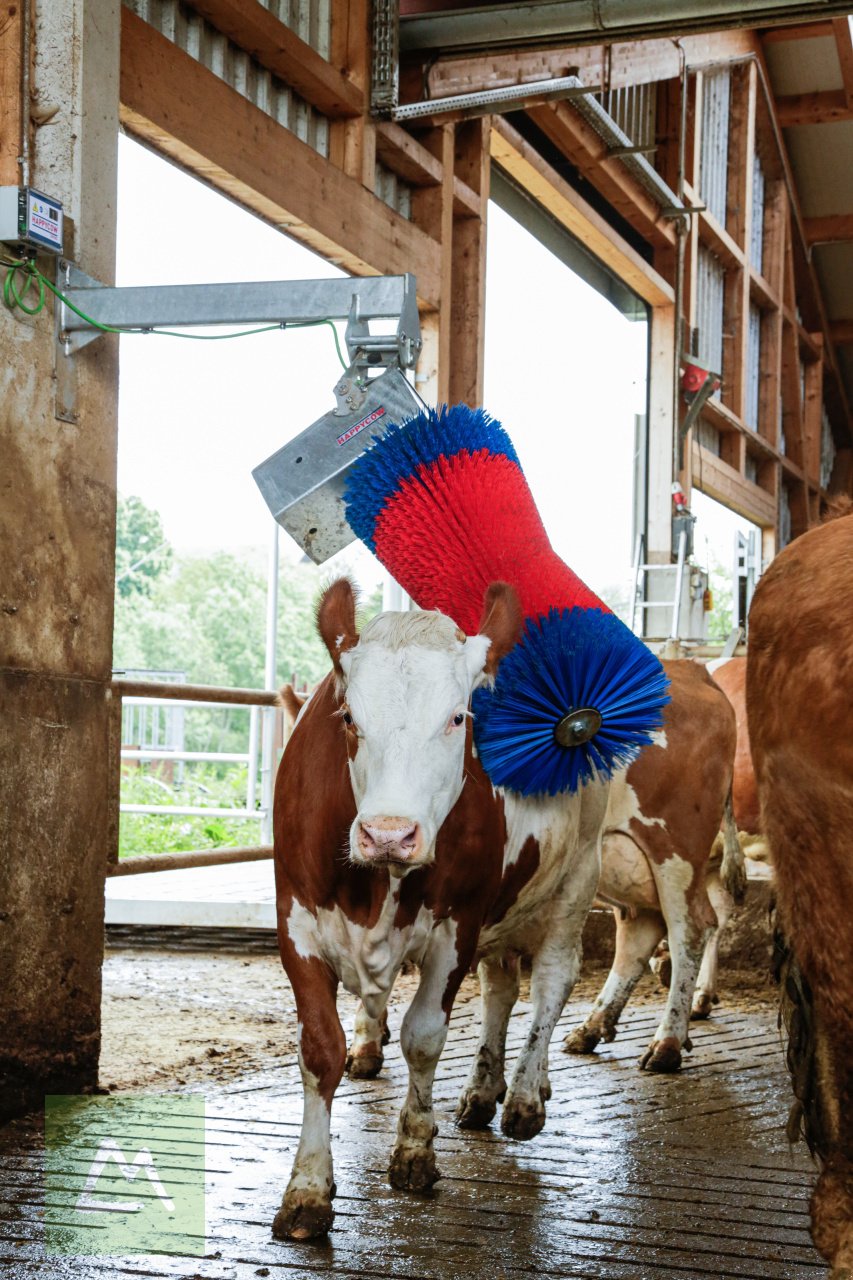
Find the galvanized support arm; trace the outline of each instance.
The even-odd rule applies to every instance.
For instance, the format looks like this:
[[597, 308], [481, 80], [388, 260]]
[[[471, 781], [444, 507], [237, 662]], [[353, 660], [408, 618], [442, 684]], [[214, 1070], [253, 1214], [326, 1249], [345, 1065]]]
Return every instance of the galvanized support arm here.
[[[70, 304], [58, 303], [58, 338], [65, 355], [70, 356], [104, 332], [85, 317], [111, 329], [139, 332], [161, 328], [277, 323], [283, 326], [328, 320], [347, 320], [346, 339], [351, 363], [390, 367], [414, 368], [421, 345], [415, 278], [412, 274], [358, 278], [130, 287], [106, 287], [63, 259], [59, 261], [57, 286]], [[394, 333], [370, 333], [369, 321], [390, 319], [398, 322]]]

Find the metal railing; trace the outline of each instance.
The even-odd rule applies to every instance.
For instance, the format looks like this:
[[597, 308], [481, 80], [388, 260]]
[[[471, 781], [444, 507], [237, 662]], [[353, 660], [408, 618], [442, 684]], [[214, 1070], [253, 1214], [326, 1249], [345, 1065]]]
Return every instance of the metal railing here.
[[[107, 876], [261, 860], [272, 857], [272, 804], [275, 768], [276, 717], [279, 713], [278, 695], [274, 691], [114, 679], [111, 686], [110, 743], [110, 804], [111, 816]], [[250, 707], [249, 750], [245, 753], [194, 752], [122, 746], [122, 724], [124, 704], [159, 705], [167, 700], [190, 708], [210, 705]], [[234, 762], [247, 764], [246, 804], [244, 809], [201, 806], [121, 804], [121, 760]], [[170, 816], [224, 816], [240, 819], [260, 819], [263, 844], [255, 846], [198, 850], [159, 855], [142, 855], [118, 860], [120, 813], [160, 813]], [[260, 762], [260, 805], [257, 792], [259, 720], [261, 731]]]

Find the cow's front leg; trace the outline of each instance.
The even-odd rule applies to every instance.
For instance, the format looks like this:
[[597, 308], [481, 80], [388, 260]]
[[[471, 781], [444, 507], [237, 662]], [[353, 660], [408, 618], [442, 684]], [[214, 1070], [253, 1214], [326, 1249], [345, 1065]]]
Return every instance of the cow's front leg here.
[[346, 1043], [336, 1006], [337, 979], [323, 961], [289, 956], [286, 969], [295, 993], [298, 1018], [298, 1057], [304, 1093], [303, 1119], [299, 1144], [287, 1190], [273, 1224], [273, 1235], [280, 1239], [290, 1238], [300, 1240], [326, 1235], [334, 1217], [331, 1201], [335, 1194], [330, 1139], [330, 1117], [332, 1100], [344, 1070]]
[[501, 1129], [509, 1137], [528, 1140], [540, 1132], [545, 1122], [545, 1103], [551, 1095], [548, 1073], [548, 1052], [553, 1031], [579, 973], [582, 955], [581, 938], [584, 925], [597, 888], [600, 868], [600, 856], [594, 847], [573, 866], [557, 897], [544, 941], [533, 959], [531, 977], [532, 1018], [528, 1034], [515, 1068], [502, 1112]]
[[704, 883], [697, 888], [694, 883], [696, 872], [678, 856], [667, 859], [663, 864], [652, 864], [662, 912], [666, 921], [671, 959], [671, 978], [664, 1014], [651, 1042], [639, 1061], [641, 1069], [667, 1073], [680, 1070], [683, 1048], [692, 1048], [688, 1036], [690, 1014], [698, 974], [706, 943], [717, 922]]
[[379, 1017], [372, 1017], [367, 1011], [360, 1000], [355, 1014], [353, 1038], [346, 1059], [346, 1070], [351, 1079], [372, 1079], [378, 1075], [384, 1063], [383, 1047], [390, 1039], [387, 1020], [387, 1011], [383, 1009]]
[[439, 1178], [433, 1144], [436, 1129], [433, 1112], [432, 1093], [435, 1070], [445, 1042], [449, 1018], [454, 998], [471, 958], [470, 951], [462, 956], [457, 950], [456, 923], [445, 919], [433, 929], [421, 969], [421, 979], [418, 989], [404, 1018], [401, 1030], [401, 1047], [409, 1068], [408, 1093], [399, 1118], [397, 1138], [392, 1154], [389, 1175], [390, 1184], [399, 1189], [426, 1193]]
[[519, 991], [518, 957], [512, 956], [502, 960], [484, 959], [479, 963], [478, 972], [481, 996], [481, 1030], [478, 1050], [456, 1110], [456, 1124], [463, 1129], [485, 1129], [496, 1114], [497, 1104], [504, 1100], [507, 1085], [504, 1075], [505, 1045], [508, 1022]]
[[631, 916], [625, 909], [617, 909], [614, 913], [616, 917], [616, 944], [613, 964], [605, 983], [585, 1021], [566, 1036], [562, 1046], [566, 1052], [578, 1054], [592, 1053], [600, 1041], [610, 1042], [615, 1038], [617, 1022], [636, 984], [645, 971], [650, 958], [665, 932], [665, 923], [659, 911], [642, 910]]

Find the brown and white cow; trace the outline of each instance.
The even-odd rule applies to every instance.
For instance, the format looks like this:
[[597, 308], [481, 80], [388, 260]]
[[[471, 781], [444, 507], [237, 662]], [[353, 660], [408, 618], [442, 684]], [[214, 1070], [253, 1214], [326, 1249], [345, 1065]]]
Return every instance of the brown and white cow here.
[[409, 1086], [391, 1159], [389, 1179], [398, 1188], [424, 1192], [436, 1181], [432, 1084], [455, 995], [479, 950], [497, 974], [508, 951], [532, 956], [533, 1018], [505, 1098], [502, 1127], [511, 1137], [532, 1138], [544, 1125], [549, 1041], [579, 969], [581, 932], [597, 886], [608, 784], [593, 782], [574, 795], [527, 799], [494, 791], [472, 750], [468, 704], [473, 687], [489, 677], [519, 636], [521, 617], [515, 592], [501, 583], [489, 589], [480, 635], [466, 637], [450, 619], [433, 612], [380, 614], [357, 635], [353, 589], [342, 579], [325, 591], [317, 620], [335, 669], [304, 706], [286, 749], [276, 783], [274, 825], [279, 947], [297, 1004], [299, 1056], [304, 1092], [303, 1128], [289, 1184], [273, 1226], [274, 1235], [301, 1239], [326, 1233], [331, 1225], [334, 1189], [329, 1124], [332, 1099], [345, 1068], [346, 1046], [335, 1003], [339, 982], [362, 999], [361, 1044], [380, 1048], [386, 1005], [398, 971], [406, 959], [419, 963], [420, 985], [402, 1023], [401, 1044], [409, 1069]]
[[[613, 778], [605, 825], [599, 898], [613, 907], [616, 920], [616, 951], [611, 971], [586, 1021], [566, 1037], [563, 1048], [574, 1053], [591, 1053], [600, 1041], [613, 1041], [619, 1016], [662, 937], [668, 936], [671, 972], [665, 1012], [652, 1041], [640, 1059], [640, 1066], [659, 1071], [678, 1070], [691, 1016], [707, 1016], [715, 996], [716, 968], [709, 953], [717, 931], [728, 920], [741, 887], [742, 862], [733, 823], [725, 821], [735, 750], [735, 717], [728, 701], [700, 665], [684, 659], [663, 663], [670, 682], [670, 702], [664, 712], [664, 730], [630, 767]], [[712, 850], [724, 844], [722, 864], [710, 865]], [[715, 839], [723, 824], [724, 843]]]
[[811, 1202], [812, 1237], [838, 1279], [853, 1275], [853, 602], [853, 516], [846, 515], [801, 536], [777, 556], [759, 582], [751, 605], [747, 677], [749, 731], [761, 805], [762, 829], [769, 842], [775, 875], [779, 922], [791, 948], [782, 997], [791, 1036], [788, 1055], [808, 1137], [823, 1165]]

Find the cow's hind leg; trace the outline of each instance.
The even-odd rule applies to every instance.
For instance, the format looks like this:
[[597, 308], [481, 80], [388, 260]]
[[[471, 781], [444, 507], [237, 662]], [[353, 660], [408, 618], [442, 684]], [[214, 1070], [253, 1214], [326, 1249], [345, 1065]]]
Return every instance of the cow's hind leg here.
[[640, 1068], [658, 1072], [673, 1072], [681, 1069], [681, 1049], [691, 1047], [688, 1037], [690, 1011], [705, 945], [717, 923], [701, 873], [685, 860], [675, 855], [653, 866], [661, 908], [666, 921], [672, 969], [672, 974], [663, 1017], [651, 1042], [639, 1061]]
[[288, 1186], [272, 1227], [274, 1237], [302, 1240], [325, 1235], [330, 1229], [334, 1217], [331, 1201], [335, 1194], [330, 1139], [330, 1117], [332, 1100], [344, 1070], [346, 1043], [336, 1007], [337, 980], [324, 963], [316, 959], [305, 961], [297, 959], [286, 966], [294, 991], [299, 1021], [298, 1036], [298, 1057], [304, 1093], [303, 1118], [299, 1144]]
[[585, 1021], [565, 1037], [563, 1047], [566, 1052], [578, 1054], [592, 1053], [600, 1042], [611, 1042], [615, 1037], [618, 1020], [629, 998], [666, 930], [665, 923], [659, 911], [642, 909], [632, 916], [626, 909], [616, 909], [616, 944], [613, 964], [605, 983]]
[[371, 1017], [360, 1000], [355, 1014], [353, 1038], [346, 1059], [346, 1070], [351, 1079], [373, 1079], [379, 1074], [384, 1062], [383, 1047], [390, 1039], [387, 1020], [387, 1013], [384, 1009], [378, 1017]]
[[400, 1042], [409, 1070], [409, 1083], [407, 1096], [398, 1121], [398, 1130], [389, 1170], [389, 1181], [396, 1189], [427, 1192], [440, 1176], [436, 1164], [433, 1141], [436, 1130], [433, 1110], [432, 1093], [435, 1070], [446, 1039], [449, 1016], [458, 987], [470, 961], [470, 952], [463, 957], [457, 953], [454, 922], [447, 920], [438, 925], [433, 931], [422, 966], [420, 984], [403, 1020]]
[[481, 995], [481, 1030], [478, 1050], [456, 1110], [456, 1124], [462, 1129], [482, 1129], [487, 1127], [495, 1115], [498, 1103], [504, 1100], [507, 1085], [504, 1075], [505, 1044], [508, 1022], [519, 991], [518, 958], [512, 957], [502, 961], [490, 959], [481, 961], [478, 970]]
[[717, 926], [712, 932], [706, 943], [692, 1004], [691, 1018], [697, 1020], [706, 1019], [710, 1014], [712, 1007], [720, 1002], [717, 991], [720, 937], [734, 911], [734, 899], [721, 883], [719, 874], [715, 871], [709, 875], [707, 884], [708, 894], [717, 917]]

